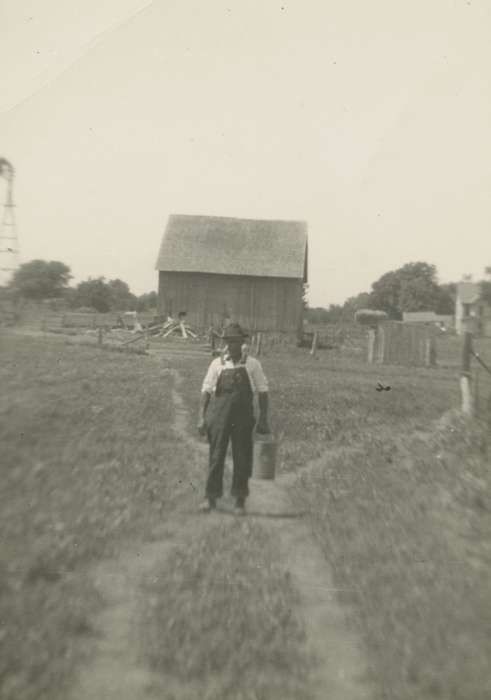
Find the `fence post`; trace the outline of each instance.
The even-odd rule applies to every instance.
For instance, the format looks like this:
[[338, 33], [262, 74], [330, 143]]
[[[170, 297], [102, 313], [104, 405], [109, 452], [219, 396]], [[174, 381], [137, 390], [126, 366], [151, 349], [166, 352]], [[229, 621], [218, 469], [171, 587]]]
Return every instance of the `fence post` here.
[[435, 340], [433, 335], [429, 335], [426, 339], [425, 344], [425, 367], [434, 367], [436, 363], [436, 353]]
[[385, 329], [381, 325], [378, 327], [377, 334], [378, 345], [377, 350], [377, 363], [383, 364], [385, 359], [386, 344]]
[[471, 383], [471, 364], [472, 342], [472, 334], [468, 328], [468, 326], [464, 326], [463, 340], [461, 362], [461, 370], [460, 381], [462, 405], [462, 412], [467, 415], [472, 415], [474, 411], [474, 407]]
[[477, 416], [480, 412], [480, 385], [479, 387], [480, 381], [480, 369], [479, 364], [476, 368], [474, 382], [474, 409]]
[[312, 345], [310, 353], [313, 357], [315, 357], [317, 349], [318, 341], [318, 333], [316, 330], [313, 335]]
[[261, 352], [262, 340], [262, 333], [260, 332], [257, 333], [256, 350], [256, 357], [260, 357], [259, 356]]
[[376, 329], [369, 329], [368, 334], [368, 363], [373, 365], [374, 359], [375, 342], [376, 336]]

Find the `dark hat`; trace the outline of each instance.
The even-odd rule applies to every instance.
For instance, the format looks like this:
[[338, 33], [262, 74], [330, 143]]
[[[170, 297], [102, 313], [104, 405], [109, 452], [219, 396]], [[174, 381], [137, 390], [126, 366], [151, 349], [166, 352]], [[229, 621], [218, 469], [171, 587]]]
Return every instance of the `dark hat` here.
[[241, 327], [238, 323], [230, 323], [225, 329], [221, 337], [225, 340], [232, 340], [234, 339], [241, 340], [249, 336]]

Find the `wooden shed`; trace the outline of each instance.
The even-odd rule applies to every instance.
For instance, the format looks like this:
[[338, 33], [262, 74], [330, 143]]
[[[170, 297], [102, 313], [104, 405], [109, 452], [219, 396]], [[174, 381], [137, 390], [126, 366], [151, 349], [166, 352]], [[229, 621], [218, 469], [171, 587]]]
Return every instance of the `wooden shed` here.
[[264, 331], [286, 333], [297, 333], [302, 326], [303, 286], [307, 281], [307, 226], [305, 222], [295, 221], [255, 220], [206, 216], [170, 215], [161, 245], [156, 267], [159, 272], [159, 309], [161, 313], [175, 316], [184, 311], [190, 324], [202, 329], [221, 324], [228, 318], [238, 322], [250, 331]]

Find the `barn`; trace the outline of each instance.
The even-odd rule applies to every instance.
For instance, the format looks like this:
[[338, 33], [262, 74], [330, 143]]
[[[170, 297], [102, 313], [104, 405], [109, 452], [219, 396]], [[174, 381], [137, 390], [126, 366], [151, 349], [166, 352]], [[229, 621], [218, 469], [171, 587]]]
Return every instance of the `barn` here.
[[159, 276], [159, 309], [162, 314], [175, 316], [184, 311], [189, 323], [199, 329], [222, 325], [227, 318], [236, 321], [248, 330], [282, 333], [297, 333], [302, 326], [303, 286], [307, 281], [307, 224], [299, 221], [258, 220], [192, 215], [170, 215], [163, 237], [156, 266]]

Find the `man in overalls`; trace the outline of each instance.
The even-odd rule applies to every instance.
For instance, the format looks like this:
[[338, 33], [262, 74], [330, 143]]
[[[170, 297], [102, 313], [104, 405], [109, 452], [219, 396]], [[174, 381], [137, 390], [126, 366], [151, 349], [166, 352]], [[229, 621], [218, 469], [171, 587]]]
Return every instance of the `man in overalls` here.
[[[269, 433], [268, 418], [268, 384], [260, 363], [257, 359], [245, 355], [242, 348], [246, 335], [239, 324], [231, 323], [225, 330], [223, 337], [227, 344], [227, 350], [224, 355], [213, 360], [210, 365], [202, 386], [201, 407], [198, 429], [202, 435], [207, 434], [209, 445], [209, 471], [206, 486], [206, 501], [199, 507], [202, 512], [209, 512], [215, 508], [217, 499], [223, 495], [223, 479], [224, 465], [229, 439], [232, 443], [233, 475], [231, 494], [235, 501], [235, 512], [239, 515], [245, 514], [245, 501], [249, 493], [248, 481], [252, 473], [254, 416], [253, 403], [254, 394], [258, 394], [259, 416], [256, 427], [257, 433]], [[212, 394], [215, 398], [210, 405]]]

